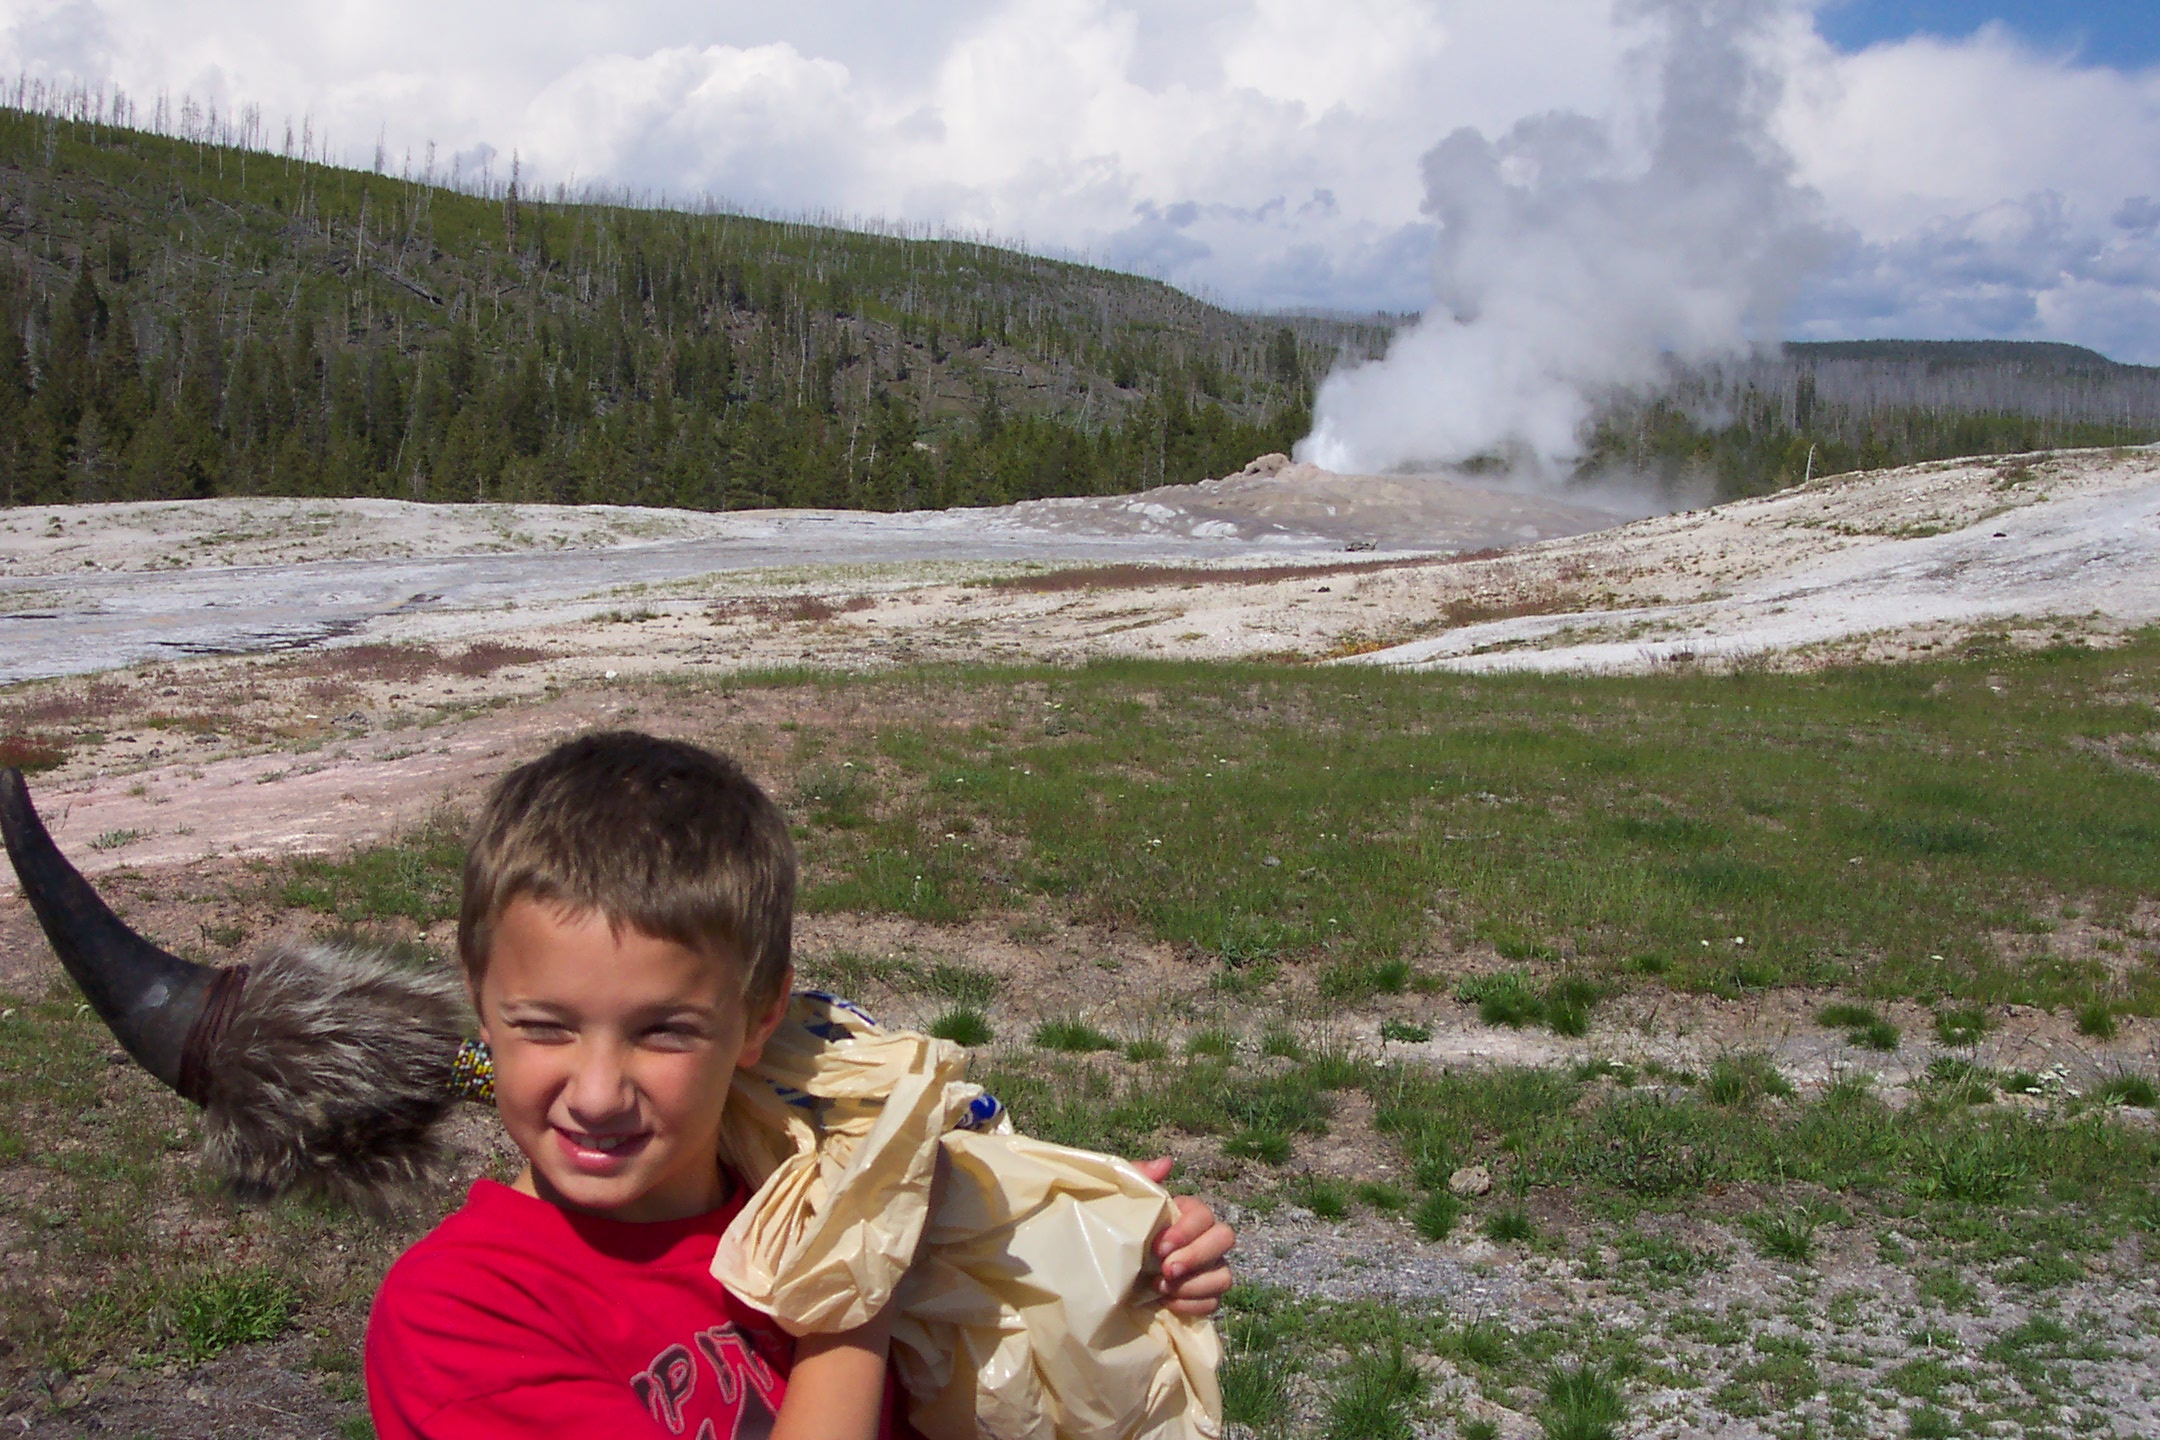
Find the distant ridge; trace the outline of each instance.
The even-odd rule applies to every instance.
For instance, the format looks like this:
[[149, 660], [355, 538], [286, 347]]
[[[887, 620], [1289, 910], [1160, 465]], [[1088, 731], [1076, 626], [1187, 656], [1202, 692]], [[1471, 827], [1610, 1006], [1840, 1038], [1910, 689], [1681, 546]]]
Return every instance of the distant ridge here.
[[1923, 365], [1932, 369], [2012, 366], [2036, 374], [2152, 372], [2160, 368], [2122, 363], [2088, 348], [2060, 342], [2001, 340], [1915, 340], [1883, 339], [1827, 342], [1790, 342], [1783, 347], [1786, 358], [1795, 362], [1852, 361]]

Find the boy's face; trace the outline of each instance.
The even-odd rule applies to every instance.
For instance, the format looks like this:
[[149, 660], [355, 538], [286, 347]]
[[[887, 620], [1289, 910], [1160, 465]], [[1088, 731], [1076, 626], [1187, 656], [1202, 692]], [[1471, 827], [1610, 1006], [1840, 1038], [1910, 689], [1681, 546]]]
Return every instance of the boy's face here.
[[735, 1068], [754, 1064], [786, 1009], [787, 986], [766, 1014], [748, 1015], [741, 994], [741, 966], [632, 929], [615, 932], [602, 914], [570, 912], [523, 896], [511, 900], [498, 921], [474, 1003], [495, 1063], [497, 1104], [506, 1127], [531, 1164], [518, 1187], [565, 1208], [639, 1222], [682, 1218], [715, 1208], [726, 1198], [716, 1162], [720, 1122]]

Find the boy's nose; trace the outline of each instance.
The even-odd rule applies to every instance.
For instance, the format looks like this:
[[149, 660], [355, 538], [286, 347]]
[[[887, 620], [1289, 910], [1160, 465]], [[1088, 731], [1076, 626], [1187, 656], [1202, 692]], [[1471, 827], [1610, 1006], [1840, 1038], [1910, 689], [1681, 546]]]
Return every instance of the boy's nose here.
[[635, 1098], [620, 1048], [604, 1040], [584, 1047], [565, 1090], [565, 1102], [573, 1117], [583, 1126], [598, 1126], [635, 1109]]

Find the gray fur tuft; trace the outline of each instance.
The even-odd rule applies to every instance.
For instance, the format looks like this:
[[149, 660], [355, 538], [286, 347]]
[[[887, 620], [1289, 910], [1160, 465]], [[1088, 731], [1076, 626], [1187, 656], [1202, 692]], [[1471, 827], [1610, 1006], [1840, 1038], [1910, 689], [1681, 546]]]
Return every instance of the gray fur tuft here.
[[461, 984], [452, 974], [405, 965], [367, 950], [315, 944], [272, 946], [253, 962], [233, 1017], [208, 1059], [212, 1090], [206, 1102], [207, 1155], [239, 1193], [258, 1199], [296, 1188], [326, 1192], [377, 1209], [432, 1177], [442, 1156], [432, 1128], [454, 1101], [447, 1087], [451, 1063], [471, 1016]]

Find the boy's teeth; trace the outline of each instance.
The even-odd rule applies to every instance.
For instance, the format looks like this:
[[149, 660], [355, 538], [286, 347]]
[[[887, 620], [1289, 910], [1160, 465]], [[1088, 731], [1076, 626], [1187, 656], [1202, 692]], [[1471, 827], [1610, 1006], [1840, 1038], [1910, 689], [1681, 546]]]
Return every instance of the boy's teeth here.
[[587, 1136], [584, 1143], [590, 1148], [603, 1151], [611, 1151], [626, 1142], [631, 1137], [625, 1136]]

